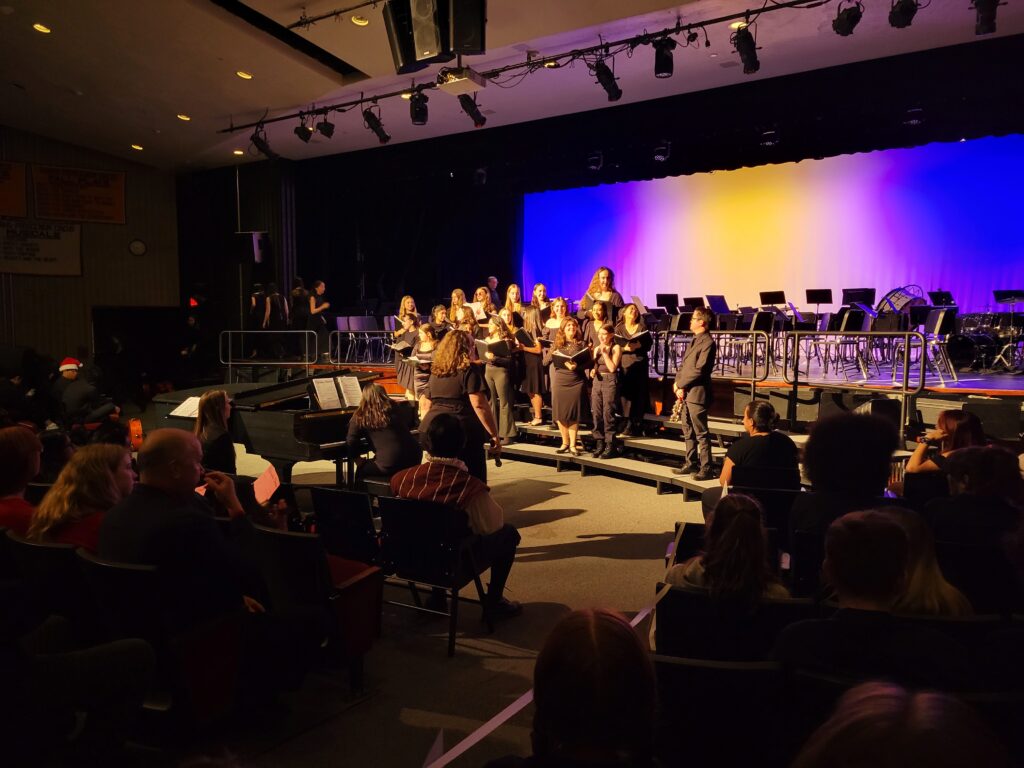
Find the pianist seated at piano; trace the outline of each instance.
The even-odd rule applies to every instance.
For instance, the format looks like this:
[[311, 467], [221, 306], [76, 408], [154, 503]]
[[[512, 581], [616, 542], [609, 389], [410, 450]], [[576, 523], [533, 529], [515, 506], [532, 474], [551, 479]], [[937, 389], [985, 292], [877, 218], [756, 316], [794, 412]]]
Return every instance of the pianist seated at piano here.
[[197, 416], [193, 432], [200, 441], [202, 449], [202, 463], [205, 469], [218, 471], [233, 475], [237, 474], [235, 453], [233, 440], [228, 431], [228, 422], [232, 406], [227, 392], [223, 390], [209, 390], [202, 395], [197, 410]]
[[361, 451], [361, 439], [366, 438], [373, 452], [373, 457], [359, 464], [356, 474], [357, 483], [368, 477], [390, 477], [400, 470], [420, 464], [422, 459], [422, 449], [411, 431], [415, 425], [417, 413], [416, 404], [408, 401], [395, 402], [391, 399], [380, 385], [370, 383], [363, 386], [359, 405], [349, 422], [346, 441], [349, 455], [358, 455]]

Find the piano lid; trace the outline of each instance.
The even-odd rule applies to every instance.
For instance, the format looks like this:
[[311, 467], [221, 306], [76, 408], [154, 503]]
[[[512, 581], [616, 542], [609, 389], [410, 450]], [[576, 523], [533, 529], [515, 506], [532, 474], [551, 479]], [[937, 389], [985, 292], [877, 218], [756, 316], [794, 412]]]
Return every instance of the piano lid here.
[[[233, 396], [234, 407], [240, 410], [279, 410], [291, 408], [301, 410], [312, 410], [309, 397], [310, 383], [314, 377], [302, 377], [291, 381], [258, 387], [237, 393]], [[362, 385], [379, 377], [378, 373], [367, 371], [356, 371], [349, 369], [339, 369], [325, 375], [332, 377], [344, 375], [355, 376]]]

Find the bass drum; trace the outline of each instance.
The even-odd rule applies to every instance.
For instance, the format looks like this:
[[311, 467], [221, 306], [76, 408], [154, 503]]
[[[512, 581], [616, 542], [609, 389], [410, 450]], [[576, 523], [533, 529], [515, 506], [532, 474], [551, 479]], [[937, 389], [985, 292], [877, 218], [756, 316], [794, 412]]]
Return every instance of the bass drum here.
[[956, 368], [988, 368], [998, 352], [998, 344], [992, 336], [987, 334], [956, 334], [949, 337], [946, 348], [950, 359]]
[[890, 290], [878, 303], [875, 309], [880, 313], [896, 312], [901, 313], [909, 313], [910, 306], [919, 306], [928, 304], [924, 291], [919, 285], [909, 285]]

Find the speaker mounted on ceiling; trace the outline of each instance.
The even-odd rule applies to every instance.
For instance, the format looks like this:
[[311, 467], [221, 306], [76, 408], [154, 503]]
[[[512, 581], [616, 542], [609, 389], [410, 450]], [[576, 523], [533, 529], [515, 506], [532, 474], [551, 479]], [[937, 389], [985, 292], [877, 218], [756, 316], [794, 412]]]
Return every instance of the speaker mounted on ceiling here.
[[485, 53], [486, 0], [388, 0], [382, 12], [397, 74], [408, 74], [422, 70], [431, 64], [451, 61], [457, 55], [476, 55]]

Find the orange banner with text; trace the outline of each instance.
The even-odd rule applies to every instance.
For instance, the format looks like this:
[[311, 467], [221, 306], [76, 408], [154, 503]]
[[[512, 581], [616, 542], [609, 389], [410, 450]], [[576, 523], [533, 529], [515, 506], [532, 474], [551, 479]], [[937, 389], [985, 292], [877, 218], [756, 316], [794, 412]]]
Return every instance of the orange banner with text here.
[[26, 167], [25, 163], [5, 162], [0, 162], [0, 216], [23, 218], [27, 216]]
[[125, 224], [125, 173], [93, 170], [64, 168], [32, 165], [32, 175], [36, 218], [119, 224]]

